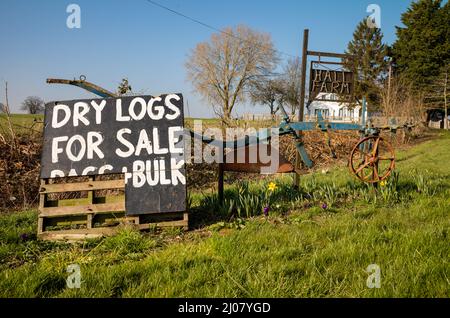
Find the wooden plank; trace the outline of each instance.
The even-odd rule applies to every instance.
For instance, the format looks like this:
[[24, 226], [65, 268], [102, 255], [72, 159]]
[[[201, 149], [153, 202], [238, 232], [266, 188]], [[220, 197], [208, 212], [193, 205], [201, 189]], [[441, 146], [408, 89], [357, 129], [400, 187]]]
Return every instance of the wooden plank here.
[[92, 229], [93, 227], [93, 214], [91, 213], [87, 215], [87, 229]]
[[120, 212], [125, 211], [125, 201], [121, 202], [102, 204], [92, 204], [81, 206], [54, 207], [47, 208], [43, 208], [40, 215], [42, 217], [52, 217], [74, 215], [80, 215], [92, 213], [99, 213]]
[[104, 228], [82, 229], [68, 230], [54, 231], [50, 231], [44, 232], [38, 235], [38, 238], [42, 240], [79, 240], [95, 238], [114, 235], [120, 227], [116, 227], [112, 228]]
[[[39, 207], [39, 211], [42, 211], [43, 208], [45, 208], [47, 199], [47, 194], [42, 193], [40, 194]], [[41, 179], [40, 182], [41, 188], [47, 185], [48, 184], [48, 180], [46, 179]]]
[[186, 225], [184, 226], [184, 230], [187, 231], [188, 231], [189, 227], [188, 217], [188, 213], [186, 211], [183, 215], [183, 221], [184, 221]]
[[187, 227], [188, 224], [186, 220], [180, 220], [176, 221], [173, 221], [161, 222], [144, 224], [140, 224], [136, 227], [141, 230], [145, 230], [150, 228], [150, 226], [158, 227], [162, 228], [163, 227], [183, 227], [183, 228]]
[[45, 230], [44, 225], [44, 218], [42, 217], [38, 217], [38, 222], [37, 229], [38, 235], [42, 234], [44, 231]]
[[94, 234], [84, 233], [86, 234], [71, 233], [61, 234], [49, 232], [45, 232], [37, 236], [40, 240], [49, 241], [58, 241], [62, 240], [67, 241], [79, 241], [89, 239], [93, 239], [103, 237], [108, 235], [98, 234]]
[[314, 56], [322, 57], [341, 58], [341, 59], [346, 58], [352, 57], [352, 56], [348, 54], [334, 53], [327, 52], [311, 51], [307, 51], [307, 55]]
[[311, 63], [321, 64], [334, 65], [344, 65], [344, 63], [343, 62], [331, 61], [311, 61]]
[[183, 220], [161, 222], [142, 224], [122, 224], [112, 227], [104, 227], [81, 229], [61, 230], [49, 231], [45, 231], [38, 234], [38, 238], [42, 240], [58, 240], [75, 241], [87, 239], [97, 238], [106, 236], [110, 236], [116, 234], [119, 229], [129, 226], [138, 230], [147, 230], [151, 227], [165, 228], [166, 227], [183, 227], [186, 231], [188, 227], [188, 213], [183, 213]]
[[92, 181], [75, 183], [51, 184], [41, 184], [40, 194], [57, 193], [67, 192], [88, 191], [96, 190], [119, 189], [125, 189], [125, 182], [123, 179], [121, 180]]

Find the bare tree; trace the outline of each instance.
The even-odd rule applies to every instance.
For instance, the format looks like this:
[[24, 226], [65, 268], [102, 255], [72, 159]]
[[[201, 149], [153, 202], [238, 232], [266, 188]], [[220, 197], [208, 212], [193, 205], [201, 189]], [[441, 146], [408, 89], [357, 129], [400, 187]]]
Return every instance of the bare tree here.
[[402, 117], [412, 121], [419, 122], [424, 114], [423, 101], [423, 94], [414, 89], [413, 84], [404, 76], [400, 75], [392, 76], [384, 85], [380, 91], [381, 100], [380, 104], [383, 114], [386, 118], [393, 117]]
[[44, 101], [40, 98], [36, 96], [30, 96], [26, 98], [22, 104], [22, 105], [21, 109], [26, 111], [30, 114], [38, 114], [43, 112], [44, 110]]
[[6, 103], [1, 105], [3, 105], [3, 109], [2, 109], [6, 115], [6, 119], [7, 119], [10, 132], [11, 140], [10, 146], [13, 152], [16, 150], [16, 138], [14, 130], [10, 111], [8, 95], [8, 82], [5, 82], [5, 95]]
[[0, 113], [6, 113], [7, 110], [5, 105], [2, 103], [0, 103]]
[[283, 83], [278, 79], [265, 79], [252, 81], [250, 93], [251, 99], [253, 104], [258, 104], [265, 105], [269, 107], [272, 118], [274, 118], [284, 100]]
[[292, 58], [294, 59], [289, 59], [283, 69], [282, 85], [285, 103], [290, 107], [292, 116], [296, 114], [296, 110], [303, 104], [300, 100], [301, 82], [301, 64], [299, 58]]
[[191, 53], [186, 64], [188, 76], [195, 88], [207, 101], [211, 103], [217, 115], [221, 117], [225, 125], [231, 125], [231, 114], [236, 104], [244, 101], [248, 96], [250, 83], [253, 78], [267, 74], [274, 69], [277, 61], [276, 55], [270, 35], [255, 31], [245, 26], [240, 26], [233, 28], [225, 28], [222, 32], [211, 35], [210, 41], [199, 43]]
[[[271, 115], [274, 117], [275, 113], [279, 110], [280, 106], [289, 106], [292, 115], [295, 115], [296, 111], [302, 103], [300, 103], [301, 77], [301, 66], [299, 58], [288, 59], [286, 64], [283, 68], [283, 72], [280, 77], [275, 78], [261, 77], [252, 81], [251, 89], [250, 93], [251, 93], [252, 102], [265, 105], [268, 105], [271, 111]], [[275, 105], [279, 106], [275, 109]]]

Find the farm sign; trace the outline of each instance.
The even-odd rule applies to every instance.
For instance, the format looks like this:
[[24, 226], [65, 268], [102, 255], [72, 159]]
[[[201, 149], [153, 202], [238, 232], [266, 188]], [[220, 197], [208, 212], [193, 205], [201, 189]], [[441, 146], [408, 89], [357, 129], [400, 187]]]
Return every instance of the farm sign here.
[[345, 100], [350, 100], [353, 95], [354, 90], [353, 83], [353, 72], [330, 70], [318, 69], [312, 67], [310, 77], [310, 93], [311, 99], [315, 99], [317, 95], [322, 93], [329, 94], [335, 94], [339, 96]]
[[45, 115], [44, 144], [41, 162], [41, 179], [51, 178], [111, 174], [125, 174], [125, 198], [126, 214], [131, 215], [185, 211], [186, 181], [183, 132], [184, 128], [183, 98], [181, 94], [170, 94], [157, 97], [147, 96], [78, 100], [50, 103], [46, 105]]

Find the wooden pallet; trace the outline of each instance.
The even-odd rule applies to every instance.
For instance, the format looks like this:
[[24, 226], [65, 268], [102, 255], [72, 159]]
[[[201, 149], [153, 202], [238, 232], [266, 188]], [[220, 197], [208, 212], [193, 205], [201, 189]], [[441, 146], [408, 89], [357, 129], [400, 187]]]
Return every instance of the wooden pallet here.
[[[78, 240], [113, 235], [120, 229], [127, 226], [142, 230], [167, 227], [181, 227], [188, 230], [188, 212], [174, 213], [167, 213], [133, 216], [125, 216], [125, 198], [123, 194], [125, 187], [124, 179], [108, 180], [100, 180], [94, 176], [85, 181], [58, 183], [54, 183], [54, 179], [41, 179], [38, 223], [38, 238], [45, 240]], [[61, 200], [57, 196], [65, 193], [71, 193], [88, 194], [82, 198]], [[98, 192], [112, 191], [118, 192], [112, 195], [98, 195]]]

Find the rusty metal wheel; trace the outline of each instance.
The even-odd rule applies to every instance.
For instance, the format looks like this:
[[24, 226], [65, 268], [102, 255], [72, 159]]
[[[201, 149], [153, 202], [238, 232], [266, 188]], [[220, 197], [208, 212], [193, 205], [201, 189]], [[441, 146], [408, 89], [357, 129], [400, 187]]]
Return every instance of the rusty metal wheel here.
[[395, 165], [395, 154], [393, 148], [389, 142], [385, 141], [382, 137], [376, 136], [371, 136], [363, 139], [358, 142], [353, 149], [350, 155], [349, 162], [349, 166], [351, 173], [355, 175], [359, 179], [364, 182], [371, 183], [378, 183], [388, 178], [394, 169]]

